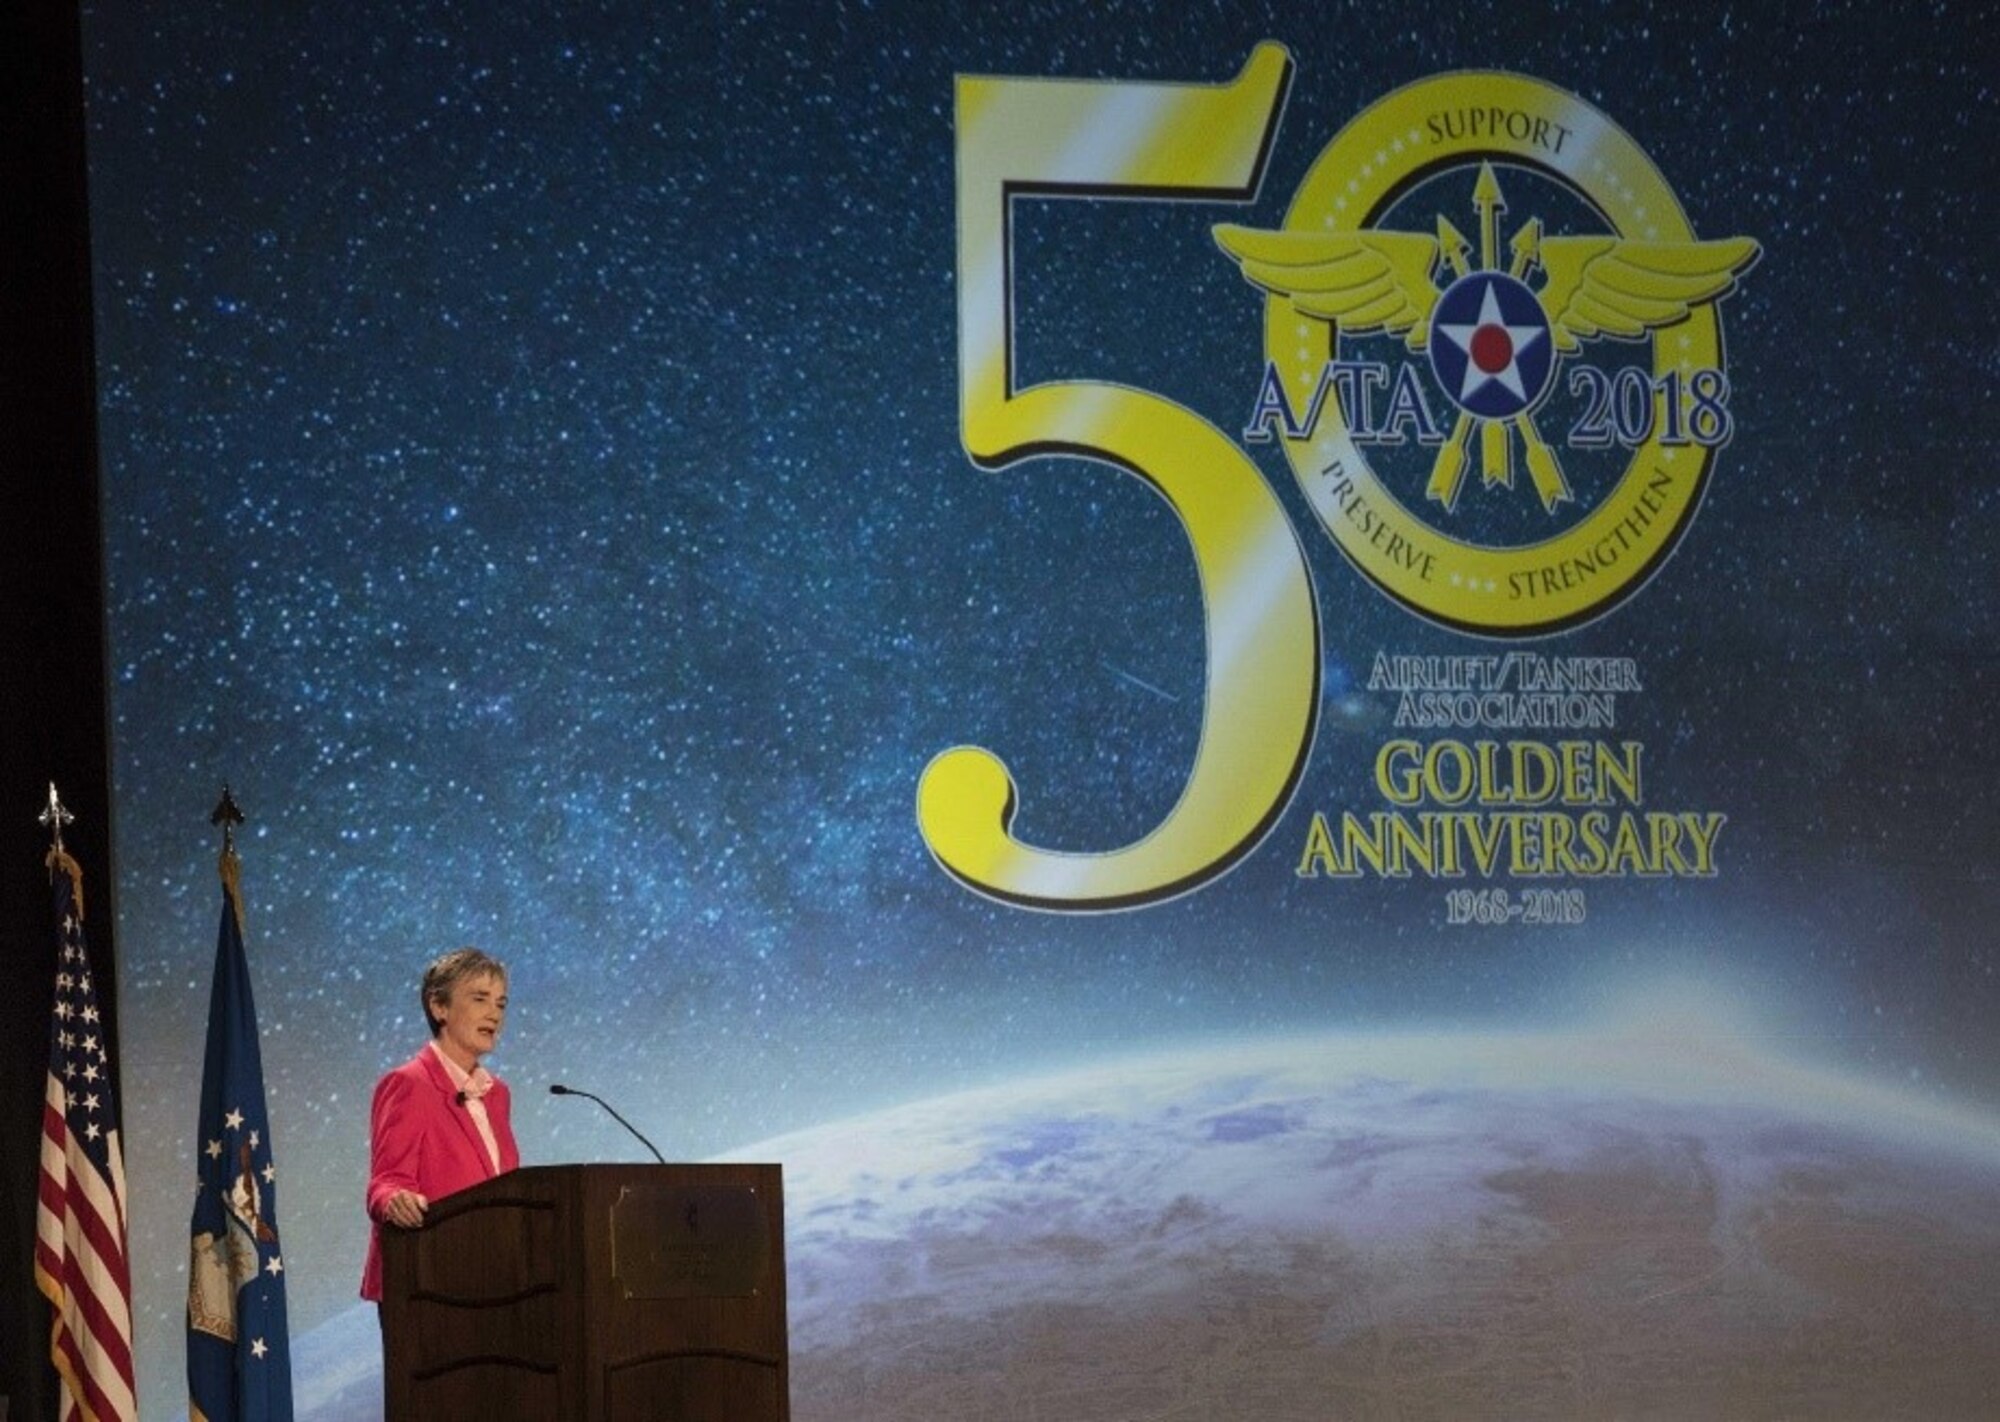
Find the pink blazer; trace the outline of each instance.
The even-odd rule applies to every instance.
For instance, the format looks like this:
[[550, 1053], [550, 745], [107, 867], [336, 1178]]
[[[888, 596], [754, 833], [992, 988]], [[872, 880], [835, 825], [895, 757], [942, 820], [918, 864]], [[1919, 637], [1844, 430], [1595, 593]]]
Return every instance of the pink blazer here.
[[510, 1126], [510, 1092], [497, 1078], [483, 1100], [500, 1155], [500, 1173], [494, 1170], [485, 1143], [468, 1110], [457, 1101], [457, 1089], [436, 1053], [427, 1045], [411, 1060], [383, 1075], [375, 1089], [371, 1111], [371, 1165], [365, 1205], [373, 1225], [360, 1294], [365, 1299], [381, 1298], [380, 1231], [388, 1198], [400, 1190], [415, 1190], [432, 1202], [519, 1166], [519, 1154]]

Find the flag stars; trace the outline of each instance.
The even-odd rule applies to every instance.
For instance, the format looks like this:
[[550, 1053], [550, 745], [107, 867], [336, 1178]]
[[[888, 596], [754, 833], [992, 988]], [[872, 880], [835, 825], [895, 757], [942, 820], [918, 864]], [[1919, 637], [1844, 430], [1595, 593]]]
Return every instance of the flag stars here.
[[242, 1127], [244, 1119], [240, 1109], [232, 1109], [225, 1117], [225, 1124], [232, 1130], [236, 1130]]
[[223, 1152], [223, 1144], [219, 1139], [209, 1140], [205, 1148], [205, 1153], [212, 1159], [219, 1159]]
[[261, 1173], [261, 1177], [267, 1184], [274, 1183], [276, 1171], [274, 1163], [267, 1161], [266, 1165]]
[[265, 1271], [275, 1277], [281, 1273], [283, 1269], [281, 1258], [274, 1254], [265, 1265]]
[[85, 1096], [82, 1104], [87, 1111], [94, 1112], [100, 1109], [100, 1099], [94, 1092]]
[[260, 1337], [253, 1340], [251, 1344], [251, 1350], [253, 1357], [260, 1360], [264, 1358], [268, 1352], [268, 1346], [264, 1338]]

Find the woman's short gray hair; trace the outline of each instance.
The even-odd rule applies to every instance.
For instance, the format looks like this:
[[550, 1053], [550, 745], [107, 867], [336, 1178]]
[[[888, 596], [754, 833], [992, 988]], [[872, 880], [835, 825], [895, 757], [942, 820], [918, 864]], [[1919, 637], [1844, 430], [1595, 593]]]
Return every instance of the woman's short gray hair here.
[[461, 983], [471, 979], [488, 976], [498, 977], [504, 984], [508, 976], [506, 967], [498, 960], [476, 948], [468, 946], [443, 954], [430, 964], [423, 975], [420, 998], [424, 1014], [434, 1038], [442, 1031], [442, 1022], [430, 1012], [433, 1001], [448, 1003], [454, 989]]

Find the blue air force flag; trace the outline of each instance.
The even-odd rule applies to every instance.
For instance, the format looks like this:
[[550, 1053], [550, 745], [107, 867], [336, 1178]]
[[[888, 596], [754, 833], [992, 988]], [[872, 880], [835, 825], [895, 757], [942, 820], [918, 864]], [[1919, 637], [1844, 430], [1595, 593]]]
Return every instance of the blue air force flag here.
[[293, 1415], [287, 1317], [276, 1205], [276, 1170], [267, 1115], [256, 1018], [243, 943], [232, 854], [225, 857], [225, 887], [213, 977], [196, 1153], [199, 1187], [192, 1215], [188, 1302], [187, 1361], [191, 1422], [291, 1422]]

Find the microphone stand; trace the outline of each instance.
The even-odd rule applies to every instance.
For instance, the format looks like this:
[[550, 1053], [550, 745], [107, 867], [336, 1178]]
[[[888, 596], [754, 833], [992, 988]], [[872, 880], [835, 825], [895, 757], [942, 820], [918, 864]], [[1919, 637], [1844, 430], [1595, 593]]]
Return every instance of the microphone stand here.
[[666, 1164], [664, 1158], [652, 1142], [603, 1099], [589, 1092], [571, 1088], [559, 1083], [552, 1083], [549, 1088], [550, 1095], [560, 1096], [579, 1096], [593, 1101], [606, 1111], [650, 1152], [656, 1161], [662, 1165]]

